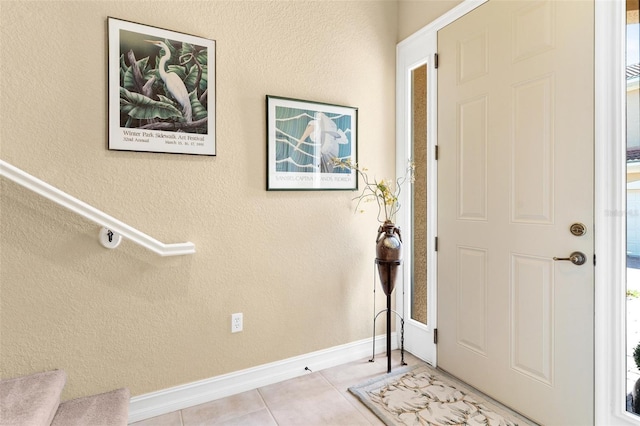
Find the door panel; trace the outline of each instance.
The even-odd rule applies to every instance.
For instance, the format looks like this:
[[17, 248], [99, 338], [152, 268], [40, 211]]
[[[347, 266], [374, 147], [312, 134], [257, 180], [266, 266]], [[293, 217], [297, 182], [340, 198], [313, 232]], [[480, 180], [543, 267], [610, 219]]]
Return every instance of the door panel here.
[[487, 214], [487, 96], [482, 96], [461, 102], [458, 108], [458, 129], [459, 129], [457, 150], [458, 154], [458, 162], [457, 166], [458, 174], [457, 178], [458, 210], [458, 218], [462, 220], [487, 220]]
[[[501, 1], [491, 0], [438, 32], [438, 148], [438, 365], [444, 369], [532, 419], [546, 425], [580, 425], [593, 423], [593, 41], [593, 1]], [[585, 252], [588, 262], [580, 266], [560, 260], [575, 251]], [[586, 223], [588, 234], [578, 237], [568, 231], [573, 222]]]
[[487, 253], [485, 249], [457, 246], [457, 264], [460, 265], [458, 283], [456, 291], [457, 295], [456, 317], [458, 343], [468, 349], [484, 356], [487, 354], [487, 328], [488, 324], [487, 317]]
[[549, 259], [514, 253], [512, 257], [511, 268], [512, 281], [511, 296], [511, 337], [511, 366], [524, 375], [552, 386], [553, 344], [553, 263]]

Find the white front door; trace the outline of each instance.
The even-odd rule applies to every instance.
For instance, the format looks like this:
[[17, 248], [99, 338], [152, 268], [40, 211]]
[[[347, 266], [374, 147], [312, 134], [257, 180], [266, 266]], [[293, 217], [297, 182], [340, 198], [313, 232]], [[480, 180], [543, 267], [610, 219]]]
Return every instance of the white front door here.
[[[546, 425], [593, 425], [593, 324], [594, 320], [593, 183], [593, 1], [503, 1], [491, 0], [438, 32], [439, 67], [438, 72], [438, 366], [532, 419]], [[580, 266], [557, 258], [569, 258], [574, 251], [584, 253], [586, 262]], [[569, 231], [573, 223], [585, 224], [586, 234], [578, 237]]]

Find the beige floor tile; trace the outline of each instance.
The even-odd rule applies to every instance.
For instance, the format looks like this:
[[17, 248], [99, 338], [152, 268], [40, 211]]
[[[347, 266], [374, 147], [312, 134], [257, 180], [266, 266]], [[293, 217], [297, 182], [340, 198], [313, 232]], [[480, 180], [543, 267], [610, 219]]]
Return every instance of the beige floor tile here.
[[367, 425], [371, 424], [354, 405], [349, 402], [342, 393], [334, 387], [319, 373], [312, 373], [305, 376], [261, 388], [259, 390], [278, 425], [282, 426], [345, 425]]
[[259, 388], [260, 393], [266, 405], [270, 407], [273, 404], [281, 404], [289, 402], [294, 402], [298, 400], [316, 397], [326, 392], [330, 392], [334, 388], [319, 372], [311, 373], [278, 383], [269, 385]]
[[343, 398], [339, 399], [320, 399], [315, 402], [305, 401], [298, 403], [292, 403], [286, 406], [276, 407], [272, 409], [272, 414], [279, 426], [370, 426], [372, 423], [365, 418], [360, 411]]
[[224, 422], [229, 422], [246, 415], [251, 414], [266, 409], [264, 402], [257, 390], [253, 390], [188, 408], [182, 410], [182, 417], [184, 426], [217, 425]]
[[351, 403], [354, 408], [359, 411], [364, 418], [368, 421], [370, 425], [374, 425], [379, 426], [385, 424], [378, 417], [361, 402], [358, 398], [351, 394], [346, 395], [347, 400]]
[[267, 408], [261, 410], [234, 418], [227, 421], [219, 422], [215, 424], [218, 426], [278, 426], [270, 412]]
[[183, 426], [180, 411], [176, 411], [170, 413], [130, 424], [130, 426]]

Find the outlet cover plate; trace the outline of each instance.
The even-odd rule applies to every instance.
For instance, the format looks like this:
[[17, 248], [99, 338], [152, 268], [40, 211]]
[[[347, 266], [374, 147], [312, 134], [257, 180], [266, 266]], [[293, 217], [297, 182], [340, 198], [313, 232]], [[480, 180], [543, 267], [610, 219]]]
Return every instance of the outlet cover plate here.
[[243, 314], [241, 313], [233, 313], [231, 317], [231, 331], [232, 333], [241, 332], [243, 329]]

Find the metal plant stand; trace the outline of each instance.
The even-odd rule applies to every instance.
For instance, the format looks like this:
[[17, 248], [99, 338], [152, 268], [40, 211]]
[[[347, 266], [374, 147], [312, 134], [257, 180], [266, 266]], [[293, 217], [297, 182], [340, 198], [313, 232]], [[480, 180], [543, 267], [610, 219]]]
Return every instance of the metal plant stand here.
[[[376, 281], [375, 277], [377, 273], [375, 265], [386, 265], [390, 266], [387, 268], [389, 281], [391, 280], [391, 265], [399, 267], [402, 263], [402, 260], [396, 260], [388, 261], [379, 259], [375, 259], [374, 268], [374, 310], [373, 333], [373, 350], [372, 357], [368, 362], [375, 362], [375, 340], [376, 336], [375, 332], [376, 326], [376, 320], [381, 313], [386, 312], [386, 332], [387, 330], [386, 341], [387, 367], [387, 373], [391, 373], [391, 313], [393, 313], [400, 319], [401, 325], [401, 365], [407, 365], [404, 360], [404, 318], [397, 312], [391, 309], [391, 292], [386, 295], [386, 308], [376, 313], [375, 308], [375, 303]], [[403, 276], [402, 295], [403, 299], [403, 315], [404, 313], [404, 273]]]

